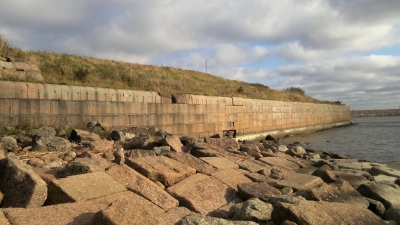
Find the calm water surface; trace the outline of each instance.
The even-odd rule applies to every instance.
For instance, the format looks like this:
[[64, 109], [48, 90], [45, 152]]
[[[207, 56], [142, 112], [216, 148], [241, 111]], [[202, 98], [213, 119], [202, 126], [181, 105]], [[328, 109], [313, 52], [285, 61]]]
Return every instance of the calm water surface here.
[[283, 141], [289, 143], [297, 141], [306, 143], [305, 148], [317, 150], [324, 150], [336, 153], [343, 153], [355, 158], [379, 162], [400, 161], [400, 116], [393, 117], [379, 117], [357, 118], [352, 118], [351, 121], [356, 124], [356, 125], [305, 134], [284, 138]]

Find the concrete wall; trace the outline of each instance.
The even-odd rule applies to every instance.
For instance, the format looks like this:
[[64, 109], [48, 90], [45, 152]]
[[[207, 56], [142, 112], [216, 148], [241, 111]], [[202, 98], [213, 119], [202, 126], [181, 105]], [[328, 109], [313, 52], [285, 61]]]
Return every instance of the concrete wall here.
[[101, 88], [33, 83], [0, 81], [0, 126], [14, 126], [23, 121], [29, 121], [38, 125], [70, 125], [74, 127], [81, 127], [90, 121], [99, 121], [107, 127], [156, 126], [175, 134], [182, 134], [200, 137], [221, 133], [226, 130], [235, 130], [238, 136], [269, 133], [301, 132], [347, 124], [350, 120], [350, 110], [348, 106], [289, 102], [247, 99], [233, 97], [215, 97], [192, 95], [188, 95]]

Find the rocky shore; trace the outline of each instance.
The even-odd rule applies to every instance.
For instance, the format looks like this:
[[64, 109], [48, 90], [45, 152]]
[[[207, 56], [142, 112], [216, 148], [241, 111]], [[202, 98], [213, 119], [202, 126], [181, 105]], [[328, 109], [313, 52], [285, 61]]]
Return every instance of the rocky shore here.
[[156, 224], [177, 224], [181, 225], [208, 224], [218, 225], [241, 224], [287, 225], [356, 224], [400, 224], [400, 163], [383, 164], [355, 160], [341, 154], [304, 149], [300, 143], [283, 143], [268, 135], [263, 141], [238, 141], [228, 135], [223, 137], [218, 135], [200, 139], [189, 136], [177, 136], [156, 128], [135, 127], [125, 130], [113, 130], [107, 139], [101, 139], [97, 132], [106, 129], [96, 122], [90, 122], [87, 130], [74, 129], [68, 136], [64, 130], [45, 126], [32, 131], [29, 135], [13, 135], [0, 137], [0, 224], [10, 225], [41, 225], [46, 224], [59, 225], [105, 224], [109, 225]]

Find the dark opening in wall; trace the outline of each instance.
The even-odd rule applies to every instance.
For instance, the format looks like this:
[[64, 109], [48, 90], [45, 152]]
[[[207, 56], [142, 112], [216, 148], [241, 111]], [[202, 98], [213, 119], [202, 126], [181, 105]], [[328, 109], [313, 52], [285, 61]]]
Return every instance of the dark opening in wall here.
[[224, 130], [223, 132], [223, 136], [231, 137], [232, 138], [236, 138], [236, 130]]

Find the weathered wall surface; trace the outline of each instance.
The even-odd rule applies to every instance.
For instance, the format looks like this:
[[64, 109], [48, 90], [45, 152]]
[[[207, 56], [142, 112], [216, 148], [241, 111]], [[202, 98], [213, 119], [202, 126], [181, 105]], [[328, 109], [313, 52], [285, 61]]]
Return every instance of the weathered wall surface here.
[[177, 95], [165, 93], [88, 87], [16, 82], [0, 81], [0, 126], [14, 126], [23, 121], [29, 121], [38, 125], [70, 125], [76, 127], [81, 127], [89, 121], [99, 121], [108, 127], [155, 126], [175, 134], [182, 134], [200, 137], [212, 135], [227, 130], [235, 130], [238, 136], [245, 135], [265, 133], [293, 132], [320, 129], [347, 124], [350, 120], [350, 108], [343, 105], [333, 105], [289, 102], [223, 97], [213, 97], [193, 95]]

